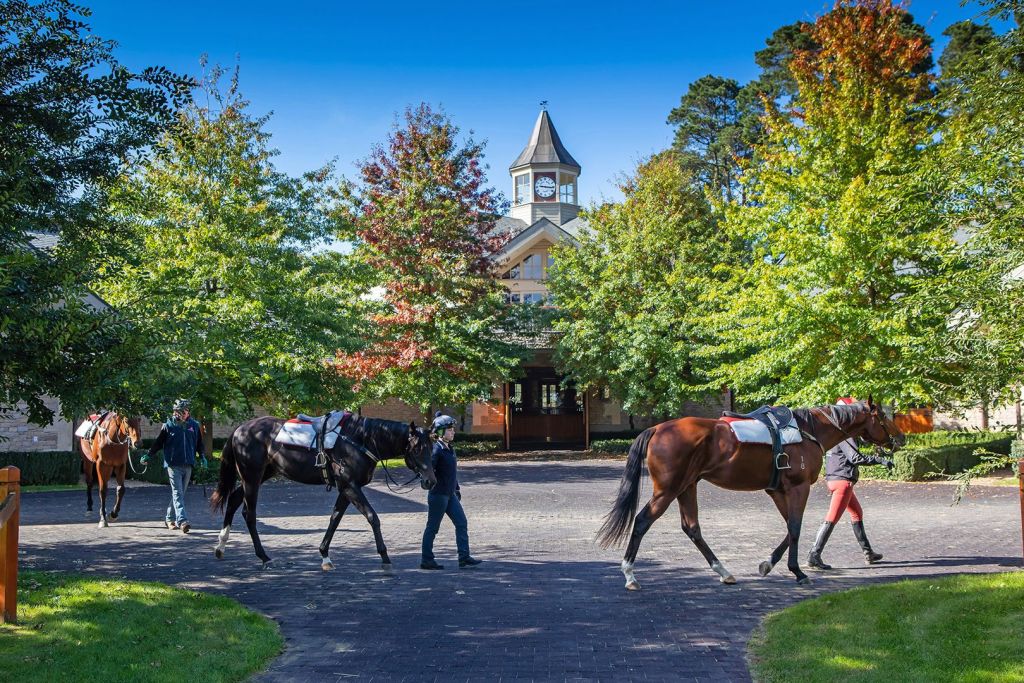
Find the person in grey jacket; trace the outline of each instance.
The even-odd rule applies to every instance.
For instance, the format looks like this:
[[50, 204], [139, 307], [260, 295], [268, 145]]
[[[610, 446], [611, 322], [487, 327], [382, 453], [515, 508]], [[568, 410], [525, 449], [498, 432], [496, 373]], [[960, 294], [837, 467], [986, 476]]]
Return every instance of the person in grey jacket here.
[[[836, 524], [845, 511], [849, 511], [854, 534], [864, 553], [865, 561], [869, 564], [873, 564], [883, 559], [883, 555], [873, 551], [864, 529], [862, 508], [853, 489], [859, 478], [859, 465], [881, 464], [892, 470], [893, 460], [884, 457], [860, 453], [852, 439], [847, 439], [828, 451], [825, 465], [827, 485], [831, 494], [830, 507], [809, 554], [807, 565], [813, 568], [823, 570], [832, 569], [831, 565], [824, 563], [821, 558], [821, 554]], [[838, 401], [839, 405], [850, 404], [853, 400], [844, 398]]]
[[166, 511], [165, 524], [168, 529], [178, 529], [187, 534], [192, 529], [185, 509], [185, 494], [195, 466], [205, 469], [207, 462], [199, 423], [190, 416], [190, 401], [183, 399], [179, 399], [174, 402], [172, 417], [163, 425], [156, 440], [141, 461], [145, 465], [158, 451], [163, 450], [163, 464], [167, 471], [171, 492], [171, 502]]

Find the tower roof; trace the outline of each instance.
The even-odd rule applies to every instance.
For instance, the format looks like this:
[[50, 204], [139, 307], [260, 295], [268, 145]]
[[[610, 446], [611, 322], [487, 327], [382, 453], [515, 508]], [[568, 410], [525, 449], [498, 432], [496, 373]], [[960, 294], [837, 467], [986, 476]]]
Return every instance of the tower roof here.
[[538, 163], [556, 163], [565, 165], [573, 168], [579, 173], [581, 167], [564, 147], [556, 131], [546, 110], [542, 110], [537, 120], [528, 144], [515, 161], [511, 164], [510, 169]]

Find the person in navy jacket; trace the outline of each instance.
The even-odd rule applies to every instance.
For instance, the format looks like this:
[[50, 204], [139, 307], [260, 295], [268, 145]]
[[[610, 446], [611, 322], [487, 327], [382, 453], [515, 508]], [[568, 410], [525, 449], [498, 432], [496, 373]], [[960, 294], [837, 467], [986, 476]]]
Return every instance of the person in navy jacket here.
[[199, 422], [190, 417], [190, 401], [183, 399], [179, 399], [174, 402], [172, 417], [162, 426], [158, 437], [142, 460], [145, 465], [158, 451], [163, 450], [163, 464], [167, 471], [171, 492], [171, 502], [166, 511], [165, 524], [168, 529], [178, 529], [187, 534], [191, 528], [185, 509], [185, 494], [192, 475], [193, 467], [197, 465], [203, 470], [207, 465]]
[[455, 419], [438, 411], [431, 426], [431, 433], [435, 440], [432, 455], [432, 464], [437, 482], [428, 494], [428, 518], [422, 541], [421, 569], [434, 570], [443, 569], [443, 565], [437, 564], [433, 552], [433, 543], [443, 518], [446, 514], [455, 526], [459, 568], [474, 567], [482, 563], [470, 555], [467, 519], [461, 504], [461, 493], [457, 476], [457, 461], [455, 452], [451, 445], [455, 434]]

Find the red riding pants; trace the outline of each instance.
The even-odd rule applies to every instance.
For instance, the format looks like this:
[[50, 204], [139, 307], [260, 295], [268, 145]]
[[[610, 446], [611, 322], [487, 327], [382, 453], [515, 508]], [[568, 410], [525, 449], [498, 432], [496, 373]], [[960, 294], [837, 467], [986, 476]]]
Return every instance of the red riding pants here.
[[848, 508], [851, 520], [857, 522], [862, 520], [862, 509], [854, 492], [852, 482], [845, 480], [831, 480], [826, 482], [831, 495], [831, 501], [828, 513], [825, 519], [829, 522], [836, 523]]

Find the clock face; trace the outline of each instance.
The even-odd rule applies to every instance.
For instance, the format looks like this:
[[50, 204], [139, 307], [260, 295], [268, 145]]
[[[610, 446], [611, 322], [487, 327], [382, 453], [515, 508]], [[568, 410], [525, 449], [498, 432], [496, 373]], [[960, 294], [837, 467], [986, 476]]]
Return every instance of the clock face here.
[[553, 178], [546, 176], [541, 176], [536, 179], [535, 184], [535, 193], [540, 197], [546, 199], [551, 197], [555, 194], [556, 188], [556, 184]]

